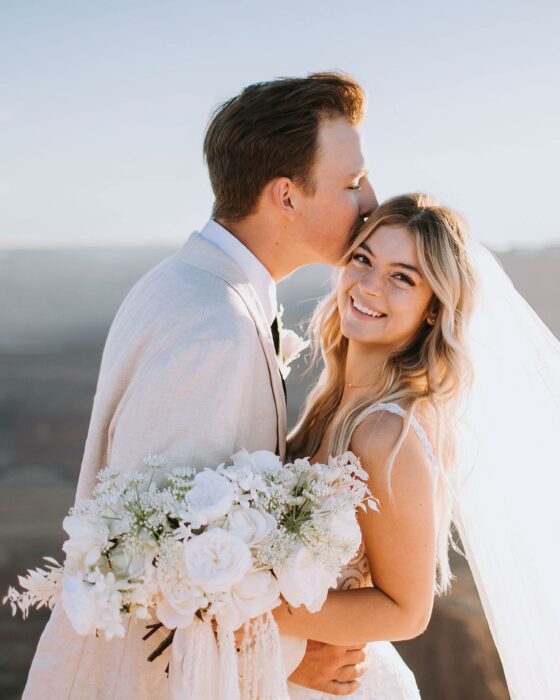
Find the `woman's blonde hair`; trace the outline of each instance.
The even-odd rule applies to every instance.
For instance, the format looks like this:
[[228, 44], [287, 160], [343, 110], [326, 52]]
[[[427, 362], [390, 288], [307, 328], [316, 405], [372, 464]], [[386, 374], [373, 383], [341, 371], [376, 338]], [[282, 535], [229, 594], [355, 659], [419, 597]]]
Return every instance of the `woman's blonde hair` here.
[[349, 449], [352, 436], [368, 408], [380, 402], [399, 402], [406, 411], [402, 431], [389, 457], [387, 471], [389, 494], [391, 472], [394, 460], [407, 434], [416, 408], [425, 401], [434, 409], [435, 460], [440, 474], [435, 484], [441, 510], [438, 538], [436, 591], [443, 592], [452, 579], [448, 558], [448, 546], [452, 516], [448, 474], [453, 458], [455, 443], [453, 428], [463, 396], [470, 383], [471, 367], [466, 339], [468, 323], [474, 303], [475, 277], [467, 247], [468, 231], [465, 223], [454, 211], [440, 205], [428, 195], [413, 193], [392, 198], [381, 205], [357, 232], [342, 259], [341, 265], [348, 264], [356, 248], [381, 226], [404, 228], [414, 236], [421, 270], [432, 290], [431, 313], [436, 319], [432, 326], [425, 320], [407, 346], [390, 353], [381, 372], [373, 380], [371, 387], [341, 409], [340, 405], [345, 385], [345, 369], [348, 341], [341, 333], [336, 287], [318, 306], [312, 318], [309, 329], [317, 359], [320, 351], [324, 362], [324, 369], [308, 397], [299, 421], [289, 437], [288, 451], [291, 456], [316, 455], [328, 432], [328, 454], [339, 454]]

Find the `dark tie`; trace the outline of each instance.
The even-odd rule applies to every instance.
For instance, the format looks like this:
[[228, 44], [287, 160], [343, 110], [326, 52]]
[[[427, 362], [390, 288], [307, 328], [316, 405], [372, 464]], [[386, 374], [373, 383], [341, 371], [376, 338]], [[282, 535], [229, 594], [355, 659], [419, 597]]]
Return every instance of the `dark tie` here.
[[[276, 316], [271, 326], [271, 331], [273, 339], [275, 351], [277, 357], [280, 363], [282, 362], [280, 351], [280, 333], [279, 329], [278, 316]], [[279, 369], [285, 399], [287, 405], [287, 395], [285, 381]]]

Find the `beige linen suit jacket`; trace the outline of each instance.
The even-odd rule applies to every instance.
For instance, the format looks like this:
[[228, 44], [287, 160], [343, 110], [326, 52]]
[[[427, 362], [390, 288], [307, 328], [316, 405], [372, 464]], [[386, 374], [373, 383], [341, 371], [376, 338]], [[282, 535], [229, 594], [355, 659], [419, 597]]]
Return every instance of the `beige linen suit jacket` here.
[[[171, 465], [215, 466], [242, 448], [275, 450], [278, 444], [283, 459], [286, 434], [286, 407], [272, 338], [259, 298], [239, 266], [221, 250], [194, 232], [180, 251], [151, 270], [132, 288], [115, 317], [105, 346], [78, 485], [76, 499], [91, 497], [99, 470], [108, 464], [124, 473], [139, 468], [146, 453], [166, 454]], [[141, 640], [150, 621], [128, 621], [124, 639], [85, 638], [74, 632], [60, 604], [55, 606], [35, 653], [23, 700], [101, 699], [138, 700], [163, 700], [168, 697], [167, 668], [169, 649], [151, 664], [145, 658], [167, 634], [161, 630], [146, 641]], [[290, 671], [297, 666], [305, 651], [305, 641], [282, 637], [285, 661]]]

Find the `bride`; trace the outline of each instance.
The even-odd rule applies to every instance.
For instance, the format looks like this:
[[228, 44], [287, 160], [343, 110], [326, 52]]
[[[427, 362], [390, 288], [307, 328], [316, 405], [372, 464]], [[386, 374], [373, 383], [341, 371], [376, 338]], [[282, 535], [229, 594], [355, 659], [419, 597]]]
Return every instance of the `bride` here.
[[[275, 613], [281, 632], [338, 645], [366, 645], [369, 669], [358, 685], [340, 678], [332, 694], [391, 700], [420, 697], [413, 676], [388, 640], [405, 640], [423, 633], [430, 618], [435, 593], [447, 589], [450, 579], [447, 545], [450, 523], [450, 501], [446, 486], [453, 453], [455, 417], [462, 393], [468, 389], [470, 366], [466, 337], [476, 284], [467, 246], [465, 227], [455, 214], [422, 195], [405, 195], [382, 203], [357, 234], [345, 256], [336, 288], [317, 309], [312, 326], [326, 366], [308, 399], [301, 419], [289, 439], [290, 456], [313, 455], [312, 460], [327, 462], [328, 455], [353, 450], [362, 460], [372, 492], [380, 501], [380, 512], [361, 513], [362, 548], [340, 577], [337, 592], [332, 592], [319, 614], [283, 606]], [[298, 698], [322, 696], [291, 685], [291, 697]]]
[[[540, 505], [552, 504], [552, 496], [531, 488], [525, 475], [527, 445], [538, 439], [540, 461], [531, 467], [544, 488], [555, 480], [547, 461], [555, 454], [553, 425], [517, 418], [526, 392], [551, 403], [553, 372], [559, 361], [558, 344], [516, 292], [489, 252], [468, 242], [465, 224], [455, 213], [421, 193], [392, 198], [380, 206], [357, 233], [343, 259], [336, 289], [318, 306], [312, 321], [313, 335], [325, 368], [308, 398], [301, 419], [288, 440], [291, 457], [310, 455], [318, 462], [349, 449], [360, 457], [381, 510], [359, 513], [363, 546], [341, 575], [337, 587], [318, 614], [283, 604], [274, 613], [281, 632], [332, 644], [366, 646], [367, 669], [358, 683], [346, 680], [343, 670], [327, 695], [290, 683], [290, 698], [304, 700], [340, 695], [373, 700], [406, 700], [420, 697], [414, 677], [389, 641], [408, 639], [423, 633], [430, 618], [434, 595], [447, 591], [452, 577], [447, 556], [452, 518], [457, 523], [514, 698], [557, 698], [558, 681], [553, 660], [558, 648], [558, 600], [546, 576], [558, 571], [553, 550], [545, 551], [559, 529], [551, 512], [541, 514]], [[538, 502], [516, 500], [508, 509], [502, 502], [520, 498], [522, 492], [540, 497]], [[517, 379], [522, 361], [529, 384]], [[534, 404], [535, 411], [542, 417], [547, 403]], [[484, 287], [477, 309], [478, 276]], [[549, 411], [557, 422], [557, 404]]]

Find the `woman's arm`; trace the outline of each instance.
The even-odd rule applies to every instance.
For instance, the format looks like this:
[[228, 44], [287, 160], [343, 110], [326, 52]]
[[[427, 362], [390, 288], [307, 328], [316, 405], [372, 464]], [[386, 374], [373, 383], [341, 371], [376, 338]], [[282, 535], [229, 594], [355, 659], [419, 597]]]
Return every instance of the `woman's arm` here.
[[373, 494], [380, 500], [380, 512], [359, 510], [359, 519], [374, 587], [330, 592], [322, 609], [316, 613], [309, 613], [305, 607], [290, 608], [284, 603], [273, 612], [283, 634], [299, 636], [337, 645], [361, 644], [378, 640], [395, 641], [415, 637], [424, 631], [429, 621], [433, 604], [436, 561], [436, 530], [432, 468], [423, 446], [411, 428], [395, 460], [391, 480], [394, 501], [390, 497], [387, 485], [386, 461], [401, 431], [402, 421], [401, 417], [386, 413], [370, 415], [355, 431], [351, 448], [362, 460], [362, 465], [369, 475], [369, 485]]

